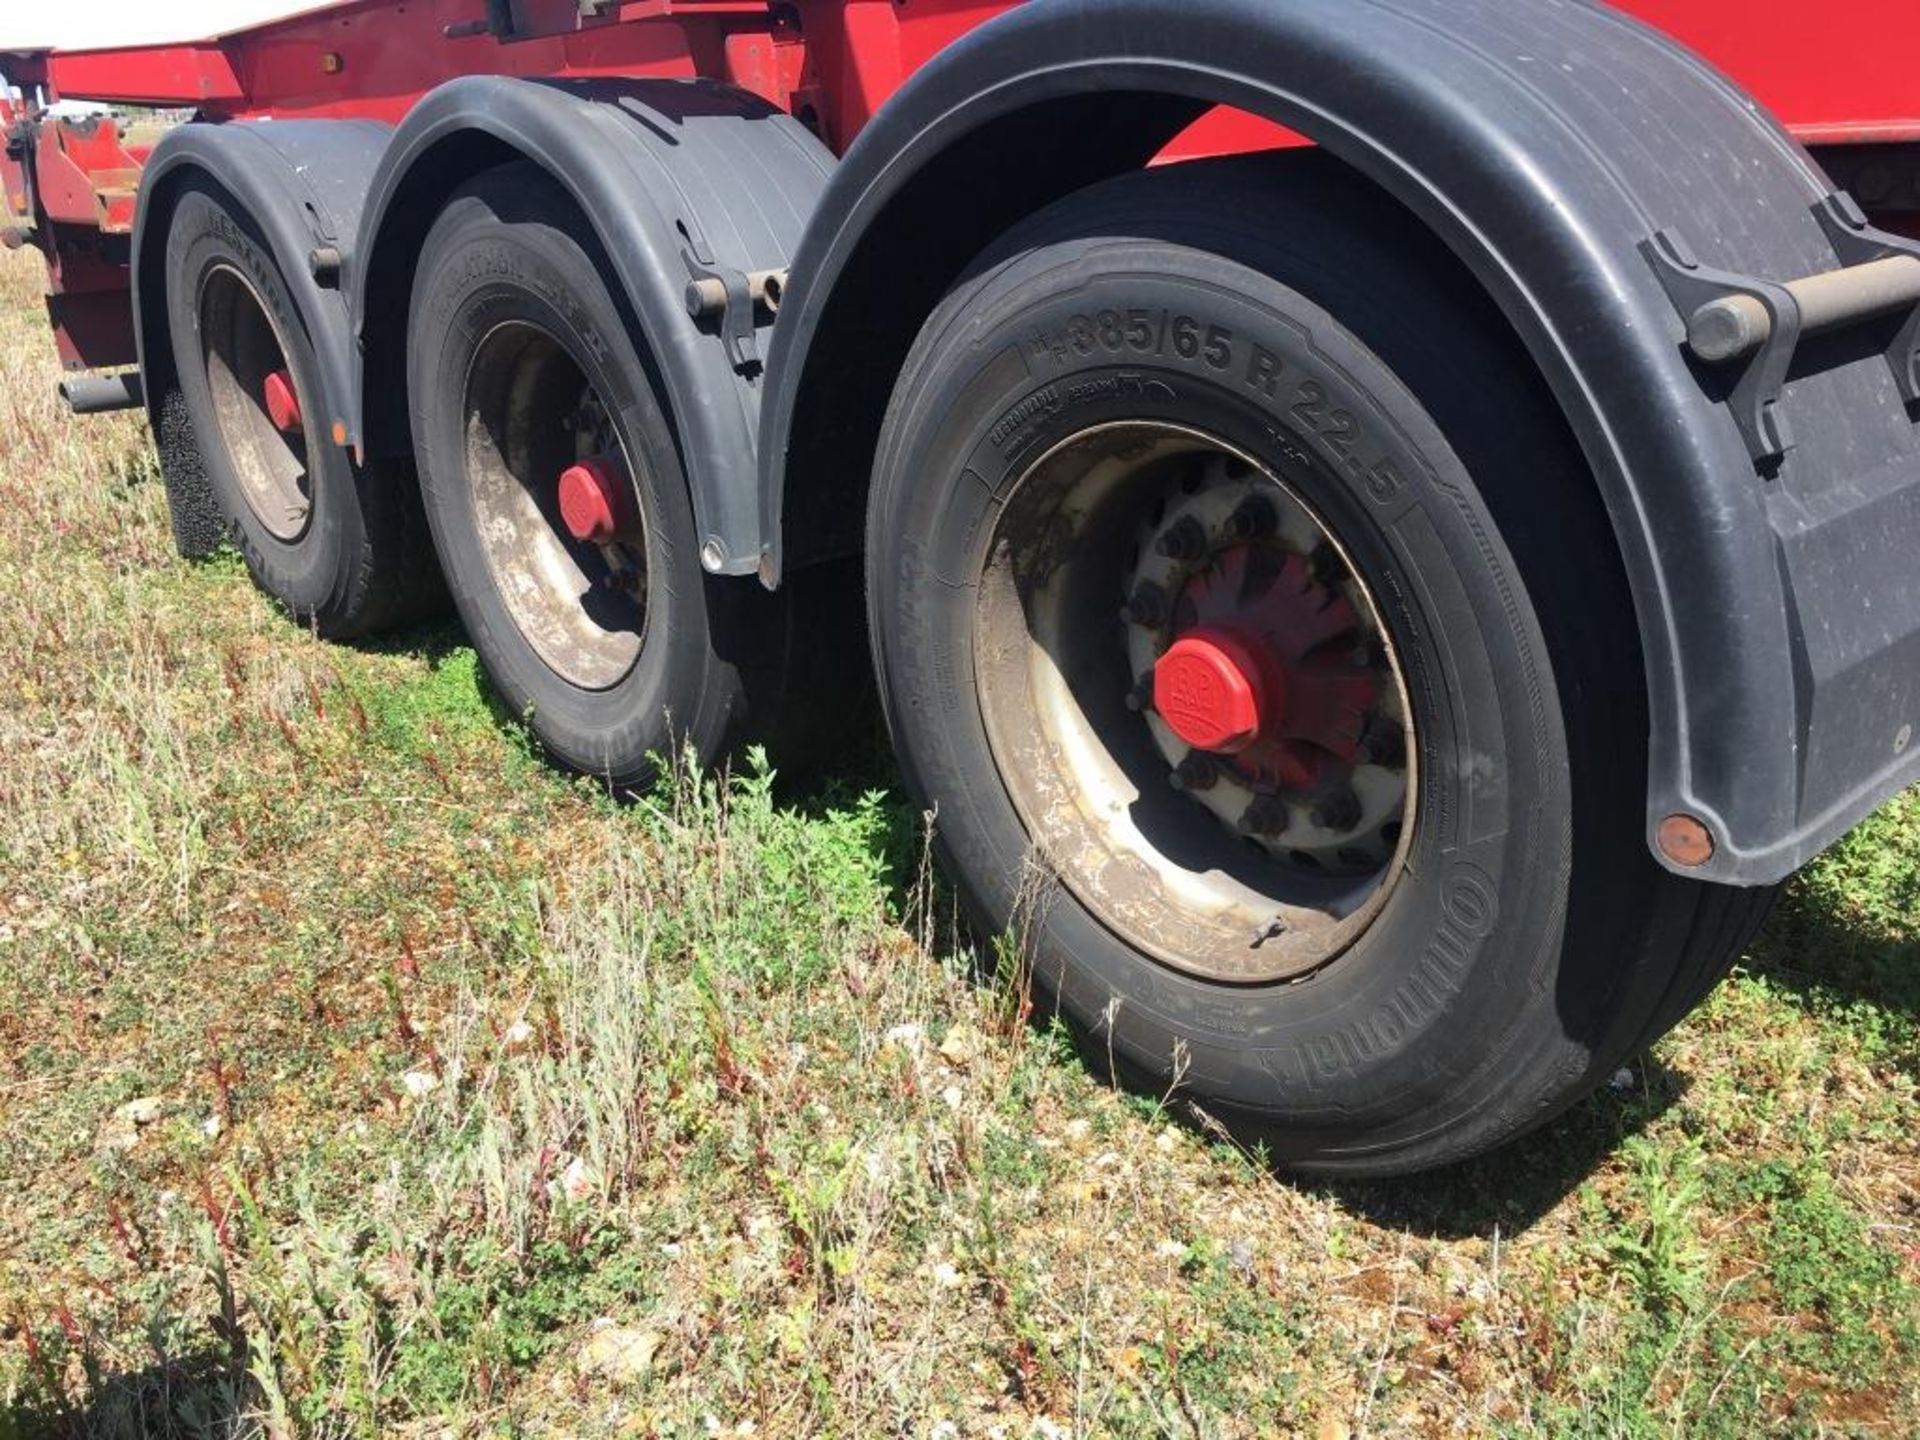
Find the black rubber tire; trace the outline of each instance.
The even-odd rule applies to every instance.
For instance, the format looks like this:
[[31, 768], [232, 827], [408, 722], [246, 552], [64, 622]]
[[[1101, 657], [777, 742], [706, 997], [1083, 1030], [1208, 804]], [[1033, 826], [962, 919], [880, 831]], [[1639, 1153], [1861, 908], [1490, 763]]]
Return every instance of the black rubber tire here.
[[[1419, 814], [1406, 866], [1372, 925], [1334, 962], [1293, 983], [1224, 985], [1172, 969], [1133, 949], [1062, 886], [1049, 893], [1027, 936], [1036, 984], [1122, 1073], [1181, 1093], [1297, 1169], [1344, 1176], [1404, 1173], [1480, 1153], [1553, 1117], [1675, 1021], [1741, 953], [1772, 893], [1714, 888], [1674, 877], [1653, 863], [1642, 836], [1647, 721], [1642, 666], [1629, 591], [1600, 501], [1569, 431], [1516, 341], [1455, 262], [1382, 196], [1325, 156], [1309, 154], [1205, 162], [1133, 175], [1078, 193], [1034, 218], [977, 264], [927, 322], [899, 378], [879, 444], [869, 512], [869, 615], [884, 704], [910, 789], [936, 813], [936, 840], [980, 924], [997, 933], [1016, 916], [1030, 841], [997, 770], [973, 687], [974, 603], [996, 516], [1030, 460], [1093, 423], [1154, 417], [1201, 429], [1258, 456], [1292, 445], [1321, 460], [1314, 504], [1377, 599], [1411, 690], [1420, 758]], [[1099, 315], [1182, 315], [1232, 334], [1229, 359], [1161, 353]], [[1322, 432], [1337, 406], [1357, 419], [1358, 445], [1332, 446]], [[1298, 404], [1310, 380], [1325, 404]]]
[[[793, 704], [788, 693], [808, 669], [810, 603], [829, 605], [849, 578], [810, 573], [795, 586], [770, 596], [753, 579], [704, 574], [687, 483], [650, 357], [637, 342], [629, 312], [606, 278], [612, 271], [588, 223], [566, 193], [538, 167], [518, 162], [481, 174], [452, 194], [423, 243], [408, 328], [408, 382], [415, 450], [429, 522], [457, 609], [500, 698], [557, 762], [625, 792], [645, 788], [655, 776], [655, 761], [690, 750], [701, 764], [715, 760], [743, 739], [764, 737], [769, 713]], [[548, 665], [515, 624], [476, 539], [474, 508], [465, 472], [466, 376], [484, 334], [501, 321], [532, 322], [557, 340], [600, 397], [628, 455], [636, 457], [636, 496], [645, 527], [648, 592], [639, 654], [623, 678], [601, 689], [583, 687]], [[801, 758], [775, 741], [774, 763], [791, 767]]]
[[[305, 326], [267, 243], [241, 203], [210, 178], [195, 177], [178, 194], [170, 220], [167, 245], [167, 317], [181, 395], [214, 506], [258, 587], [323, 636], [343, 640], [414, 621], [445, 607], [445, 594], [422, 515], [410, 460], [360, 465], [321, 431], [325, 418], [345, 412], [328, 391]], [[275, 535], [249, 504], [215, 410], [200, 304], [203, 280], [221, 266], [241, 276], [271, 324], [306, 417], [318, 417], [306, 442], [310, 512], [304, 531], [288, 539]]]

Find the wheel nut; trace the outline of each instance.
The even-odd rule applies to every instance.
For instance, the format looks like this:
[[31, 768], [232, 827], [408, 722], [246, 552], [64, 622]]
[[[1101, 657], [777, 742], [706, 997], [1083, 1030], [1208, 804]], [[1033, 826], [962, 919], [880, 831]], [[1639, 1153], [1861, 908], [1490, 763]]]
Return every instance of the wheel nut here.
[[1226, 523], [1227, 532], [1234, 538], [1240, 540], [1250, 540], [1270, 536], [1277, 529], [1277, 516], [1270, 501], [1262, 496], [1249, 496], [1236, 507]]
[[1332, 584], [1340, 577], [1342, 566], [1338, 554], [1331, 545], [1323, 541], [1314, 547], [1307, 557], [1307, 564], [1312, 578], [1318, 583], [1324, 585]]
[[1263, 795], [1253, 800], [1244, 811], [1240, 822], [1241, 828], [1250, 834], [1263, 837], [1273, 837], [1284, 833], [1289, 826], [1291, 817], [1286, 805], [1275, 796]]
[[1406, 756], [1405, 733], [1403, 727], [1390, 718], [1376, 711], [1367, 718], [1362, 732], [1359, 757], [1360, 763], [1396, 768], [1404, 764]]
[[1184, 791], [1202, 791], [1212, 788], [1218, 777], [1217, 768], [1212, 760], [1203, 753], [1193, 752], [1183, 759], [1169, 777], [1169, 783], [1174, 789]]
[[1360, 823], [1362, 808], [1358, 795], [1349, 787], [1343, 786], [1322, 797], [1316, 804], [1312, 812], [1313, 823], [1321, 829], [1339, 832], [1351, 830]]
[[1156, 543], [1156, 549], [1162, 555], [1173, 560], [1188, 561], [1199, 558], [1207, 550], [1207, 536], [1204, 528], [1193, 515], [1183, 517], [1161, 535]]
[[1151, 581], [1142, 581], [1134, 590], [1123, 610], [1123, 618], [1132, 623], [1150, 628], [1156, 628], [1164, 622], [1167, 614], [1167, 597], [1161, 587]]

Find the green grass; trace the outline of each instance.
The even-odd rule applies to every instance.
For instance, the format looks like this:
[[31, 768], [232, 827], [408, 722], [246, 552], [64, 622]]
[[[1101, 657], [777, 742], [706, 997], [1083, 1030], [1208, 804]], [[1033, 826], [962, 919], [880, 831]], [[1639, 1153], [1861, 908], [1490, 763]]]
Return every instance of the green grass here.
[[[495, 704], [457, 629], [440, 625], [361, 647], [323, 645], [273, 612], [230, 557], [191, 567], [174, 559], [144, 431], [126, 416], [77, 422], [58, 415], [30, 257], [14, 257], [0, 283], [0, 974], [0, 1435], [1170, 1435], [1907, 1436], [1920, 1425], [1920, 1148], [1920, 793], [1900, 797], [1794, 885], [1743, 967], [1632, 1073], [1537, 1136], [1471, 1165], [1387, 1185], [1302, 1185], [1091, 1075], [1064, 1034], [1027, 1023], [1016, 941], [984, 980], [930, 878], [918, 822], [877, 772], [793, 799], [751, 766], [723, 779], [679, 778], [627, 808], [546, 769]], [[622, 1380], [581, 1362], [607, 1325], [645, 1337], [652, 1363]]]

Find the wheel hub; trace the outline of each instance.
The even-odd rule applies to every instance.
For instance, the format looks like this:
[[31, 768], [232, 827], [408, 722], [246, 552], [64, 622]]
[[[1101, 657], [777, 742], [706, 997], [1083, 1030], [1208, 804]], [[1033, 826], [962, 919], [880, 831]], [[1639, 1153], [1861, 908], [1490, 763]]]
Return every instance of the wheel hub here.
[[1183, 972], [1234, 983], [1298, 978], [1332, 961], [1373, 921], [1405, 863], [1415, 806], [1407, 699], [1391, 640], [1365, 587], [1329, 528], [1287, 476], [1205, 435], [1160, 420], [1095, 426], [1057, 444], [1023, 473], [999, 513], [981, 575], [973, 656], [982, 714], [998, 770], [1029, 834], [1061, 882], [1127, 943]]
[[634, 490], [637, 471], [587, 373], [559, 338], [531, 323], [507, 321], [483, 337], [469, 363], [465, 387], [466, 426], [465, 473], [474, 513], [475, 533], [497, 592], [521, 637], [554, 674], [582, 690], [606, 690], [624, 681], [639, 659], [647, 623], [645, 526]]
[[1307, 868], [1349, 873], [1374, 869], [1394, 850], [1405, 796], [1404, 743], [1384, 655], [1352, 590], [1351, 573], [1322, 530], [1293, 506], [1277, 503], [1265, 478], [1219, 464], [1167, 504], [1143, 536], [1124, 615], [1130, 652], [1148, 669], [1131, 702], [1145, 711], [1175, 787], [1189, 791], [1234, 831]]
[[223, 450], [242, 503], [268, 536], [284, 544], [295, 544], [306, 532], [313, 506], [313, 488], [299, 396], [290, 371], [287, 347], [253, 282], [232, 265], [223, 262], [212, 265], [201, 278], [197, 300], [198, 328], [216, 434], [201, 439]]

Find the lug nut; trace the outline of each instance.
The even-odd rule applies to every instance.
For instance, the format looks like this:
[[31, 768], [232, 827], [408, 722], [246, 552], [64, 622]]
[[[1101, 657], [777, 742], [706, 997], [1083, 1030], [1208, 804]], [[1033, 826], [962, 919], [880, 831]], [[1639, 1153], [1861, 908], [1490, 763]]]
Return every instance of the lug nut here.
[[1167, 614], [1167, 598], [1163, 588], [1150, 581], [1142, 581], [1135, 589], [1122, 611], [1122, 617], [1129, 622], [1149, 628], [1156, 628], [1164, 622]]
[[1343, 786], [1322, 797], [1312, 809], [1312, 822], [1321, 829], [1339, 832], [1353, 829], [1361, 820], [1362, 808], [1358, 795], [1349, 787]]
[[1155, 547], [1162, 556], [1179, 561], [1190, 561], [1203, 555], [1207, 548], [1207, 536], [1204, 528], [1194, 516], [1186, 515], [1160, 535]]
[[1396, 768], [1404, 764], [1406, 756], [1405, 731], [1398, 723], [1377, 711], [1369, 715], [1363, 727], [1358, 758], [1360, 763]]
[[1255, 798], [1243, 812], [1240, 823], [1242, 829], [1253, 835], [1264, 837], [1273, 837], [1283, 834], [1289, 826], [1291, 817], [1286, 805], [1275, 796], [1263, 795]]
[[1322, 585], [1330, 585], [1339, 578], [1343, 567], [1338, 554], [1330, 544], [1322, 541], [1307, 556], [1308, 569], [1314, 581]]
[[1217, 769], [1213, 761], [1202, 752], [1192, 752], [1182, 760], [1169, 777], [1169, 783], [1174, 789], [1184, 791], [1203, 791], [1211, 788], [1218, 778]]
[[1277, 527], [1277, 515], [1270, 501], [1262, 496], [1249, 496], [1240, 503], [1228, 518], [1226, 528], [1229, 535], [1238, 540], [1252, 540], [1272, 535]]

